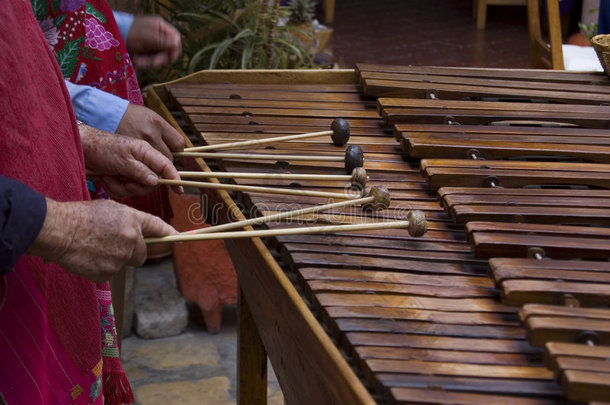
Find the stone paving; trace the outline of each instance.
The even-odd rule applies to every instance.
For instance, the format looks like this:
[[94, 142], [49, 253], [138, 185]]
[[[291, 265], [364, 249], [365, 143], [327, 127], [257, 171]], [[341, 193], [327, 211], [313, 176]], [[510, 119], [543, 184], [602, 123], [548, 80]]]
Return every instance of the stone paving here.
[[[144, 405], [198, 404], [209, 405], [228, 405], [236, 403], [236, 360], [237, 316], [235, 307], [226, 307], [223, 312], [223, 320], [220, 332], [216, 334], [209, 333], [205, 327], [197, 306], [187, 303], [189, 318], [185, 330], [177, 335], [152, 339], [144, 339], [133, 333], [124, 338], [122, 345], [122, 363], [134, 390], [137, 404]], [[155, 264], [148, 264], [136, 269], [136, 324], [138, 315], [138, 301], [145, 297], [147, 304], [147, 310], [151, 310], [151, 297], [156, 294], [160, 298], [168, 295], [168, 289], [176, 287], [171, 258]], [[282, 394], [271, 367], [269, 367], [268, 404], [273, 405], [280, 405], [284, 403]], [[157, 327], [162, 328], [164, 322], [160, 322]], [[176, 313], [181, 311], [168, 311]]]

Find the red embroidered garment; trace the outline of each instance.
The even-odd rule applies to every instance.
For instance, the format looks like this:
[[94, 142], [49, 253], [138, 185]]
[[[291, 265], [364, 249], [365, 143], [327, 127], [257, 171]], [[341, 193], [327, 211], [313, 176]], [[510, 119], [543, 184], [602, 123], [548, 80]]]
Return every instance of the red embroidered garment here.
[[[0, 277], [0, 399], [7, 403], [44, 404], [92, 404], [133, 402], [133, 396], [119, 362], [108, 284], [96, 284], [68, 273], [55, 264], [45, 264], [41, 258], [24, 255], [7, 275]], [[0, 6], [0, 53], [0, 100], [3, 116], [0, 122], [0, 174], [23, 182], [44, 195], [59, 201], [88, 200], [80, 138], [67, 91], [57, 64], [33, 16], [29, 3], [22, 1], [9, 1]]]
[[[116, 95], [135, 104], [142, 105], [143, 101], [134, 69], [110, 8], [105, 0], [31, 0], [37, 18], [48, 42], [52, 47], [63, 75], [67, 79], [76, 84], [88, 85]], [[166, 187], [160, 187], [146, 196], [130, 197], [120, 201], [133, 207], [158, 216], [167, 221], [172, 217], [172, 213]], [[100, 191], [100, 185], [96, 184], [98, 192], [93, 198], [106, 198], [104, 193]]]

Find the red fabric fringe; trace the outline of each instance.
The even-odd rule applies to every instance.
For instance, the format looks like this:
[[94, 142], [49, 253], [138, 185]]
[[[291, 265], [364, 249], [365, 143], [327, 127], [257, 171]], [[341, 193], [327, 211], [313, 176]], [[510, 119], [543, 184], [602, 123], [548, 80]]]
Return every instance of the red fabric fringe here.
[[125, 374], [121, 370], [113, 372], [104, 373], [103, 378], [103, 387], [104, 405], [111, 405], [134, 404], [135, 402], [134, 394]]

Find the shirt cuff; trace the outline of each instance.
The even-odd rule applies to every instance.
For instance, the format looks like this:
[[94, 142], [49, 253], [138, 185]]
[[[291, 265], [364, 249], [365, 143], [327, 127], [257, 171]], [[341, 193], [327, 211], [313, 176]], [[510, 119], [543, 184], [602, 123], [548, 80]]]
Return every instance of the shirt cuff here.
[[5, 274], [9, 272], [34, 241], [38, 235], [43, 225], [47, 209], [45, 197], [19, 181], [0, 176], [0, 274]]
[[122, 37], [124, 42], [126, 43], [128, 33], [134, 20], [134, 16], [133, 14], [112, 10], [113, 14], [120, 33]]
[[99, 89], [85, 85], [76, 85], [66, 80], [66, 85], [69, 91], [75, 114], [77, 119], [92, 127], [105, 131], [115, 133], [122, 118], [129, 104], [129, 101]]

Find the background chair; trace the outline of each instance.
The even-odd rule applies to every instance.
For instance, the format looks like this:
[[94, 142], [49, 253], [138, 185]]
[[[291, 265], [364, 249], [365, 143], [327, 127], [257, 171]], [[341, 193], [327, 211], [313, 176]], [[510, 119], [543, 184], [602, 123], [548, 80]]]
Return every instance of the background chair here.
[[525, 5], [527, 0], [474, 0], [473, 7], [474, 5], [474, 11], [476, 18], [476, 24], [478, 29], [485, 29], [486, 23], [487, 5], [505, 5], [503, 6], [511, 5]]
[[530, 42], [530, 54], [533, 68], [579, 71], [604, 71], [593, 48], [592, 47], [572, 45], [563, 45], [562, 40], [561, 19], [559, 9], [559, 0], [545, 0], [547, 13], [548, 37], [548, 41], [542, 34], [539, 0], [527, 0], [527, 13]]

